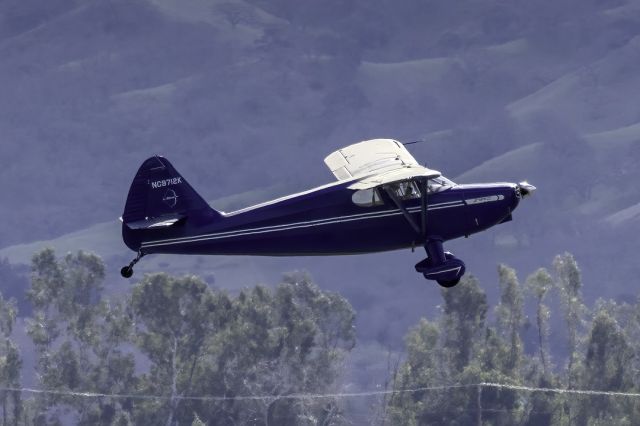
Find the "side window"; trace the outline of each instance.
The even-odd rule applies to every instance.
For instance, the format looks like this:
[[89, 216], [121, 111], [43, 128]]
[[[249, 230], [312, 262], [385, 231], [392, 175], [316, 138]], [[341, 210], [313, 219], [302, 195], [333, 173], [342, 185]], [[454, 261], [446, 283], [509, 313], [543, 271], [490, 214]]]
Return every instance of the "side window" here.
[[354, 192], [352, 196], [352, 200], [356, 205], [364, 207], [368, 207], [375, 206], [383, 204], [382, 200], [378, 193], [376, 187], [371, 189], [359, 190]]

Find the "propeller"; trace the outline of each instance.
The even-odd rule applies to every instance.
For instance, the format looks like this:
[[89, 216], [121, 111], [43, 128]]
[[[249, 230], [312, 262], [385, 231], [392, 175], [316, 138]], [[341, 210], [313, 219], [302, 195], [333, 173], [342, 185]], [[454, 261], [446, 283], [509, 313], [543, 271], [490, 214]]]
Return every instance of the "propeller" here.
[[530, 184], [526, 181], [522, 181], [517, 184], [517, 187], [520, 193], [523, 198], [530, 195], [536, 190], [535, 186]]

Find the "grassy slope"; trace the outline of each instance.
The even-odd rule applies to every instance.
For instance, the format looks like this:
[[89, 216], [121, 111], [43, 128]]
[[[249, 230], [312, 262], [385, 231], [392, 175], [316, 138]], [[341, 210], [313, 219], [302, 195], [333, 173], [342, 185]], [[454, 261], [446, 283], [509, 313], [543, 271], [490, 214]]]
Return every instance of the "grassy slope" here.
[[[101, 252], [115, 269], [131, 257], [119, 240], [119, 223], [104, 221], [118, 216], [130, 179], [142, 159], [153, 153], [164, 153], [204, 196], [211, 199], [283, 180], [288, 193], [329, 179], [320, 159], [335, 148], [364, 138], [386, 136], [412, 140], [426, 134], [430, 144], [412, 146], [416, 157], [460, 181], [529, 179], [540, 191], [514, 215], [515, 220], [469, 240], [450, 244], [475, 272], [491, 284], [497, 261], [512, 263], [526, 273], [565, 249], [578, 252], [589, 277], [598, 280], [616, 252], [616, 235], [592, 225], [635, 204], [639, 192], [629, 182], [637, 181], [639, 169], [631, 166], [634, 115], [639, 111], [626, 90], [638, 86], [636, 74], [625, 72], [635, 53], [635, 39], [617, 48], [557, 55], [529, 33], [493, 42], [471, 38], [473, 42], [429, 57], [410, 57], [384, 62], [384, 49], [371, 53], [352, 69], [338, 61], [337, 72], [327, 60], [279, 43], [264, 47], [258, 43], [265, 29], [276, 22], [292, 32], [296, 27], [253, 7], [259, 18], [231, 29], [226, 21], [206, 13], [205, 2], [156, 0], [103, 11], [93, 3], [42, 24], [40, 28], [0, 42], [4, 60], [0, 72], [13, 86], [1, 107], [10, 119], [0, 124], [8, 129], [10, 147], [20, 147], [16, 158], [0, 170], [0, 177], [13, 180], [12, 202], [0, 205], [5, 226], [30, 228], [42, 243], [5, 248], [0, 255], [25, 262], [33, 249], [49, 243], [62, 251], [82, 248]], [[407, 304], [438, 295], [411, 270], [422, 254], [401, 253], [324, 260], [206, 259], [176, 256], [145, 259], [139, 271], [159, 269], [178, 273], [227, 274], [223, 285], [252, 284], [291, 267], [309, 267], [317, 276], [361, 302], [361, 312], [371, 312], [370, 319], [377, 318], [376, 300], [392, 300], [399, 307], [397, 318], [412, 314]], [[561, 124], [556, 149], [566, 134], [580, 142], [590, 141], [595, 153], [580, 171], [572, 172], [580, 150], [566, 153], [549, 148], [551, 136], [535, 128], [538, 110], [552, 116]], [[394, 297], [402, 280], [409, 283], [407, 298]], [[345, 273], [344, 283], [330, 276], [337, 268]], [[597, 77], [594, 94], [587, 91], [592, 77]], [[593, 229], [600, 231], [604, 241], [593, 241]], [[605, 291], [615, 296], [621, 288], [609, 285]], [[17, 213], [13, 206], [28, 203], [30, 207]], [[25, 171], [31, 160], [44, 162]], [[464, 26], [447, 28], [464, 35]], [[632, 272], [614, 267], [618, 276]], [[601, 109], [594, 121], [591, 115], [599, 104]], [[88, 227], [59, 238], [49, 237]], [[97, 34], [93, 28], [111, 28]], [[134, 23], [145, 21], [142, 30]]]
[[551, 111], [583, 133], [601, 132], [629, 125], [635, 123], [640, 115], [640, 106], [629, 93], [629, 87], [640, 87], [640, 76], [633, 71], [640, 49], [640, 37], [635, 37], [623, 46], [611, 51], [599, 60], [589, 63], [555, 80], [543, 88], [509, 105], [508, 110], [518, 118], [522, 119], [541, 110]]

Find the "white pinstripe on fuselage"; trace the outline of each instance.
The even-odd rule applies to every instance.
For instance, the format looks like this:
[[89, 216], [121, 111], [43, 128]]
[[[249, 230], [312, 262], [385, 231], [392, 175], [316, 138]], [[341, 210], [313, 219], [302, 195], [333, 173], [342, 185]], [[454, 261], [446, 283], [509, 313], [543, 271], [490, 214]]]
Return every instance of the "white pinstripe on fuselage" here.
[[[399, 209], [374, 212], [320, 219], [261, 227], [240, 229], [232, 231], [228, 231], [183, 237], [145, 242], [142, 243], [141, 249], [156, 247], [198, 242], [258, 234], [304, 228], [328, 225], [339, 223], [354, 221], [380, 218], [403, 214]], [[456, 200], [432, 205], [428, 207], [428, 211], [464, 206], [465, 202], [462, 200]], [[421, 211], [421, 206], [406, 209], [411, 213], [415, 213]]]

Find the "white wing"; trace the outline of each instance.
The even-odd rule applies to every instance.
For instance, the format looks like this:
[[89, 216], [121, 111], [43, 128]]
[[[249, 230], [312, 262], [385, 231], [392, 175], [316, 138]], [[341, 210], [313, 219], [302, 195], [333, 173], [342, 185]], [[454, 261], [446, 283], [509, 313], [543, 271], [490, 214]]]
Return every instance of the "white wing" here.
[[409, 179], [416, 176], [435, 177], [440, 176], [440, 172], [429, 169], [419, 164], [400, 142], [390, 139], [374, 139], [357, 143], [335, 151], [325, 158], [324, 162], [338, 180], [346, 180], [356, 178], [363, 178], [348, 187], [354, 189], [365, 189], [388, 183]]

